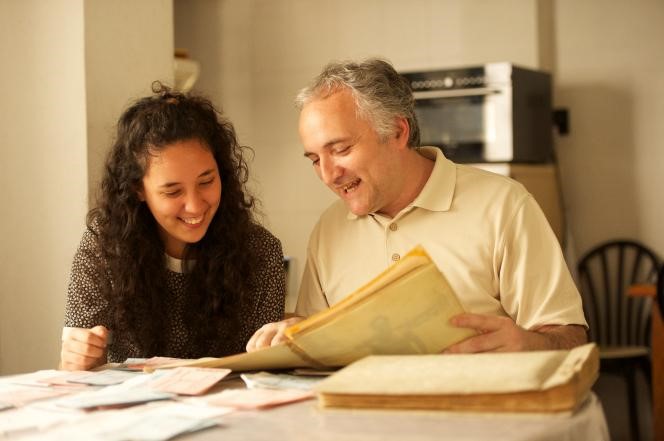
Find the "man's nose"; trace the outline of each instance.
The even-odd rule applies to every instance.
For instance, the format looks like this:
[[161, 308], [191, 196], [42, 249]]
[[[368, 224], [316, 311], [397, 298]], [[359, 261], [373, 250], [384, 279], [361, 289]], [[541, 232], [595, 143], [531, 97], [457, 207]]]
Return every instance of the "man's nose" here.
[[330, 185], [334, 185], [336, 180], [342, 175], [341, 167], [339, 167], [333, 159], [329, 158], [319, 158], [320, 171], [320, 175], [321, 179], [325, 184]]

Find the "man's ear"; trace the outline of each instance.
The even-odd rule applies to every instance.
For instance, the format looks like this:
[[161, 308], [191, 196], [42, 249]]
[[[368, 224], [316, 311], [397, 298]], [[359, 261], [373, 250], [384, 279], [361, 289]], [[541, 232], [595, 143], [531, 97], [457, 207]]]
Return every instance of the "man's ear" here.
[[410, 133], [410, 129], [409, 124], [406, 118], [402, 117], [397, 117], [395, 123], [395, 139], [398, 143], [400, 147], [404, 147], [408, 148], [408, 142]]

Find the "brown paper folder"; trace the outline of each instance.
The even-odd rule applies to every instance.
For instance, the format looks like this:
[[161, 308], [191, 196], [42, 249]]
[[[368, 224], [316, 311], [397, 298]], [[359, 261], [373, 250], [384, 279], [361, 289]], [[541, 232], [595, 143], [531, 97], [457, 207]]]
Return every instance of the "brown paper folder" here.
[[551, 412], [575, 409], [585, 398], [598, 375], [599, 363], [598, 351], [595, 344], [590, 343], [571, 350], [471, 354], [384, 356], [369, 356], [348, 366], [324, 380], [315, 387], [321, 405], [333, 407], [372, 408], [425, 409], [506, 412], [528, 411], [533, 412]]
[[245, 353], [221, 358], [209, 358], [174, 364], [165, 367], [188, 366], [221, 367], [236, 370], [251, 370], [302, 367], [316, 367], [320, 368], [344, 366], [370, 354], [428, 354], [439, 353], [448, 346], [475, 334], [472, 330], [453, 327], [448, 323], [451, 317], [464, 311], [456, 296], [441, 273], [424, 250], [420, 247], [416, 247], [398, 262], [340, 302], [327, 309], [316, 314], [286, 330], [287, 343], [249, 353]]

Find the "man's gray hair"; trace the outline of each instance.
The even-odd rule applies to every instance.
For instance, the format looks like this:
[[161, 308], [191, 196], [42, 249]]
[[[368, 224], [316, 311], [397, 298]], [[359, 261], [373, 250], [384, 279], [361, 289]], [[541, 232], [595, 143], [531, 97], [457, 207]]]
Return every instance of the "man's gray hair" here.
[[397, 73], [390, 63], [384, 60], [371, 58], [360, 63], [352, 62], [333, 62], [326, 65], [321, 73], [314, 79], [313, 83], [301, 90], [298, 94], [295, 101], [297, 107], [301, 109], [312, 100], [325, 98], [338, 91], [345, 88], [351, 91], [355, 101], [358, 116], [366, 119], [370, 122], [382, 141], [395, 133], [395, 118], [402, 117], [408, 121], [410, 132], [408, 143], [409, 147], [418, 147], [420, 142], [420, 132], [414, 109], [414, 100], [411, 88], [407, 80]]

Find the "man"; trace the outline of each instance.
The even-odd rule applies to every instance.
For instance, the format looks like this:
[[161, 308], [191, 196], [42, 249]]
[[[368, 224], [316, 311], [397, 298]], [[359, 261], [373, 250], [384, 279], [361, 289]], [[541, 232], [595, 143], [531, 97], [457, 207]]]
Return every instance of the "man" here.
[[299, 132], [305, 152], [318, 176], [340, 199], [326, 210], [311, 234], [306, 265], [294, 318], [264, 326], [248, 342], [247, 351], [281, 342], [286, 327], [337, 302], [397, 260], [415, 245], [422, 244], [446, 277], [468, 313], [453, 317], [452, 325], [478, 330], [479, 334], [451, 346], [446, 352], [461, 353], [572, 348], [586, 342], [585, 322], [579, 294], [568, 271], [556, 238], [537, 203], [521, 185], [510, 179], [449, 161], [436, 148], [419, 148], [419, 130], [414, 111], [414, 100], [408, 83], [385, 61], [373, 59], [360, 63], [333, 63], [327, 66], [311, 85], [300, 92], [296, 101], [300, 109]]

